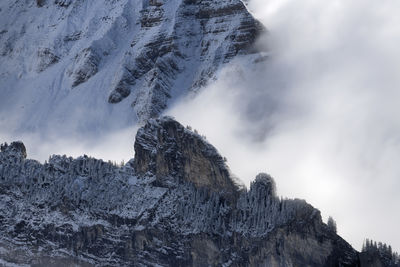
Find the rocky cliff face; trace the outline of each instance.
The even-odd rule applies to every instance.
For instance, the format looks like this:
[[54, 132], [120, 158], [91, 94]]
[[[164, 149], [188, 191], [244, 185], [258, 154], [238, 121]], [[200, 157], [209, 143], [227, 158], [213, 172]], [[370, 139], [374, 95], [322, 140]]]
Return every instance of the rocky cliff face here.
[[199, 135], [182, 126], [170, 117], [151, 120], [138, 131], [135, 144], [135, 158], [122, 167], [85, 156], [75, 159], [64, 156], [53, 156], [44, 164], [26, 158], [25, 148], [21, 142], [1, 146], [0, 158], [0, 263], [31, 264], [54, 266], [67, 265], [90, 266], [94, 265], [143, 266], [155, 265], [163, 266], [372, 266], [362, 264], [359, 253], [322, 222], [320, 212], [302, 200], [282, 200], [277, 197], [275, 182], [268, 174], [259, 174], [248, 189], [240, 187], [231, 180], [228, 168], [216, 150]]
[[148, 172], [155, 174], [160, 185], [167, 185], [170, 183], [174, 183], [177, 178], [181, 181], [193, 183], [198, 188], [209, 188], [210, 190], [231, 196], [237, 194], [239, 188], [234, 183], [230, 177], [230, 173], [223, 159], [219, 154], [214, 147], [207, 143], [202, 137], [188, 129], [186, 129], [177, 122], [171, 119], [164, 119], [162, 120], [151, 120], [142, 128], [138, 132], [136, 136], [134, 166], [139, 174], [144, 175]]
[[78, 123], [79, 128], [96, 127], [110, 124], [122, 127], [130, 125], [137, 120], [142, 120], [159, 115], [169, 103], [186, 94], [197, 90], [213, 78], [224, 65], [235, 58], [244, 58], [249, 62], [257, 57], [253, 45], [264, 28], [250, 14], [241, 0], [166, 0], [68, 1], [15, 1], [7, 0], [0, 3], [0, 111], [0, 116], [12, 118], [14, 128], [31, 131], [40, 127]]

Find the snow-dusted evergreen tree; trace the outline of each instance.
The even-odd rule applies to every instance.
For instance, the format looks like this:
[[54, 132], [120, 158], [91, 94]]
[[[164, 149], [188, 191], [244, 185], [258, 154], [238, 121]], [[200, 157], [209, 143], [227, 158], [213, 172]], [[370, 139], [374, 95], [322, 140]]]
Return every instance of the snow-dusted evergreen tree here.
[[380, 258], [385, 265], [386, 266], [400, 266], [400, 258], [398, 253], [393, 251], [391, 246], [386, 244], [387, 243], [378, 242], [371, 240], [367, 238], [364, 243], [362, 247], [362, 252], [367, 253], [379, 255]]
[[332, 218], [334, 217], [329, 216], [327, 223], [328, 226], [330, 230], [336, 233], [337, 231], [337, 226], [336, 221]]

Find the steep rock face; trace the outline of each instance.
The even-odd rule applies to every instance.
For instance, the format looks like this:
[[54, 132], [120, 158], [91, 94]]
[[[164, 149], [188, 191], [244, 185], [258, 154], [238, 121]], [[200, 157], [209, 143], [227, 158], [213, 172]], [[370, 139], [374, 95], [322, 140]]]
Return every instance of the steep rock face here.
[[361, 266], [359, 254], [347, 243], [322, 222], [320, 212], [302, 200], [281, 200], [276, 195], [275, 182], [268, 174], [259, 174], [248, 190], [238, 190], [233, 181], [229, 181], [229, 172], [215, 149], [198, 135], [185, 128], [169, 117], [150, 121], [139, 130], [135, 143], [136, 157], [124, 166], [118, 166], [85, 156], [75, 159], [64, 156], [53, 156], [44, 164], [25, 158], [23, 143], [15, 143], [1, 146], [0, 158], [0, 259], [7, 264], [37, 264], [48, 265], [73, 264], [81, 266], [101, 265], [138, 266], [158, 265], [165, 266]]
[[74, 68], [71, 75], [72, 75], [73, 79], [72, 87], [78, 86], [80, 84], [85, 82], [98, 72], [98, 67], [100, 59], [101, 58], [97, 55], [95, 53], [91, 48], [87, 48], [85, 49], [84, 49], [76, 56], [74, 64]]
[[167, 117], [159, 119], [152, 119], [142, 128], [138, 132], [136, 136], [134, 166], [138, 173], [143, 175], [149, 172], [156, 175], [160, 184], [168, 184], [168, 178], [179, 179], [192, 183], [199, 188], [205, 187], [216, 192], [225, 193], [231, 195], [236, 194], [239, 189], [234, 183], [230, 177], [230, 173], [223, 159], [219, 154], [216, 149], [207, 142], [199, 135], [187, 129], [171, 118]]
[[[206, 84], [209, 79], [213, 77], [222, 64], [228, 62], [238, 54], [249, 54], [256, 39], [262, 30], [261, 25], [252, 18], [241, 1], [183, 1], [174, 3], [160, 0], [161, 1], [143, 1], [143, 8], [140, 12], [140, 20], [141, 30], [131, 43], [133, 57], [128, 57], [124, 65], [123, 75], [116, 82], [115, 88], [109, 98], [109, 103], [118, 103], [128, 96], [139, 80], [143, 79], [143, 85], [135, 93], [133, 105], [140, 118], [154, 117], [163, 110], [172, 94], [172, 87], [178, 87], [178, 90], [186, 89], [196, 89]], [[150, 37], [148, 42], [144, 44], [141, 39], [149, 35], [149, 31], [158, 33]], [[184, 76], [186, 80], [181, 85], [175, 82]], [[171, 19], [171, 7], [173, 16]]]
[[264, 28], [254, 19], [240, 0], [165, 0], [75, 1], [34, 1], [30, 2], [5, 0], [0, 3], [0, 88], [0, 115], [11, 117], [15, 114], [16, 128], [31, 131], [45, 126], [80, 121], [80, 125], [105, 124], [115, 124], [116, 118], [120, 127], [131, 125], [133, 121], [155, 117], [165, 109], [169, 103], [191, 91], [195, 91], [215, 77], [218, 70], [233, 59], [240, 57], [248, 63], [258, 57], [253, 48], [256, 39]]

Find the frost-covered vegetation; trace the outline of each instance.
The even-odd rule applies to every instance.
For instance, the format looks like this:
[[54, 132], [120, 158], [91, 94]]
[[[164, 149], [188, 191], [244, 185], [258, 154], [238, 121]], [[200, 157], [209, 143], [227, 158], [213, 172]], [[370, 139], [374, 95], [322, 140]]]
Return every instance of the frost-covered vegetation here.
[[368, 239], [366, 239], [362, 247], [362, 252], [374, 255], [375, 254], [377, 254], [384, 264], [384, 266], [399, 266], [400, 264], [400, 256], [397, 252], [393, 251], [391, 245], [385, 244], [387, 243], [378, 242]]
[[[60, 249], [68, 254], [73, 252], [94, 263], [124, 262], [130, 258], [140, 259], [143, 264], [151, 262], [164, 262], [162, 254], [173, 246], [177, 248], [172, 257], [177, 262], [187, 260], [188, 242], [199, 235], [213, 236], [222, 240], [241, 238], [267, 240], [278, 233], [279, 228], [310, 235], [322, 235], [324, 240], [336, 239], [349, 249], [347, 258], [352, 260], [356, 253], [326, 225], [321, 220], [320, 212], [302, 200], [281, 199], [276, 196], [276, 184], [268, 174], [259, 174], [248, 190], [229, 179], [229, 171], [223, 159], [209, 143], [199, 135], [185, 128], [171, 118], [165, 118], [149, 121], [138, 133], [135, 144], [136, 158], [122, 166], [85, 156], [74, 158], [63, 156], [53, 156], [44, 164], [26, 158], [26, 151], [22, 142], [1, 145], [0, 157], [0, 209], [2, 213], [0, 247], [8, 247], [0, 251], [0, 257], [11, 258], [9, 251], [38, 249], [37, 255], [49, 255]], [[239, 263], [245, 260], [247, 254], [236, 247], [231, 247], [231, 240], [219, 244], [236, 256]], [[132, 244], [126, 240], [145, 233], [148, 251], [142, 243]], [[166, 238], [170, 241], [149, 241], [150, 234], [159, 240]], [[206, 170], [205, 174], [200, 172], [184, 171], [180, 169]], [[196, 174], [203, 179], [201, 183], [196, 182]], [[211, 166], [213, 170], [209, 172], [204, 166]], [[120, 252], [113, 255], [109, 253], [116, 250]], [[126, 249], [118, 250], [122, 246]]]

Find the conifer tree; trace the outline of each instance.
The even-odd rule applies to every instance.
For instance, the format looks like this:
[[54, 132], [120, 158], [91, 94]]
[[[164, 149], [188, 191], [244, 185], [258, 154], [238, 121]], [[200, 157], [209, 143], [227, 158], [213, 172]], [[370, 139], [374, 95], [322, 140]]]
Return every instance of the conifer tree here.
[[330, 216], [329, 217], [327, 223], [329, 229], [336, 233], [337, 231], [337, 225], [335, 220]]

